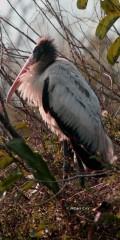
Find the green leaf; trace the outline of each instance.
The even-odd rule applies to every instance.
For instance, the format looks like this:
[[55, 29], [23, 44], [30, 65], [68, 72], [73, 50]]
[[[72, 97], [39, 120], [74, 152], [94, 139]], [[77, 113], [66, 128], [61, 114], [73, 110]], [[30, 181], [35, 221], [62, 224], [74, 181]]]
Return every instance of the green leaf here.
[[30, 189], [35, 185], [35, 181], [31, 180], [30, 180], [26, 182], [20, 187], [21, 192], [22, 191], [26, 191]]
[[80, 9], [85, 9], [87, 5], [88, 0], [77, 0], [77, 8]]
[[57, 182], [56, 181], [54, 177], [49, 170], [46, 163], [43, 159], [41, 155], [32, 151], [32, 149], [23, 141], [25, 140], [19, 139], [12, 139], [7, 145], [10, 150], [11, 150], [20, 157], [24, 159], [29, 167], [30, 167], [33, 174], [37, 180], [45, 185], [51, 190], [55, 193], [56, 193], [59, 191], [59, 187]]
[[0, 193], [2, 193], [7, 190], [13, 185], [15, 184], [17, 180], [19, 180], [22, 176], [23, 174], [19, 171], [15, 170], [17, 171], [15, 171], [3, 180], [1, 181], [0, 182]]
[[97, 27], [96, 32], [97, 37], [99, 37], [99, 39], [103, 39], [109, 30], [115, 22], [120, 16], [120, 13], [114, 14], [113, 15], [112, 13], [108, 15], [103, 18], [100, 22]]
[[0, 169], [4, 169], [8, 166], [14, 161], [13, 158], [8, 155], [8, 153], [3, 150], [1, 150], [0, 153]]
[[22, 121], [21, 122], [17, 122], [15, 125], [15, 127], [17, 130], [20, 129], [28, 128], [28, 124], [26, 122]]
[[107, 14], [112, 13], [116, 13], [116, 12], [120, 11], [120, 1], [118, 0], [103, 0], [105, 1], [101, 0], [101, 7], [105, 12]]
[[27, 138], [30, 134], [30, 130], [28, 125], [27, 122], [23, 121], [21, 121], [14, 124], [15, 129], [19, 132], [17, 133], [21, 133], [19, 134], [25, 137], [23, 138]]
[[108, 48], [107, 58], [110, 64], [114, 64], [117, 60], [120, 55], [120, 37], [118, 37], [111, 45], [109, 49]]

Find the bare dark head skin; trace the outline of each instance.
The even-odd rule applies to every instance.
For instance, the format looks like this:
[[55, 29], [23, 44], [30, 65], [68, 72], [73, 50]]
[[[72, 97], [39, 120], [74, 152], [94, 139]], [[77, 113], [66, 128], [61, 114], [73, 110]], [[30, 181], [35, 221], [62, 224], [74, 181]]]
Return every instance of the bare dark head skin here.
[[[47, 38], [44, 38], [40, 40], [40, 41], [34, 49], [33, 52], [32, 59], [33, 57], [33, 62], [36, 63], [40, 62], [40, 68], [42, 71], [52, 63], [56, 60], [57, 55], [57, 51], [55, 45], [53, 44], [53, 40], [51, 40]], [[42, 68], [44, 69], [41, 69]]]

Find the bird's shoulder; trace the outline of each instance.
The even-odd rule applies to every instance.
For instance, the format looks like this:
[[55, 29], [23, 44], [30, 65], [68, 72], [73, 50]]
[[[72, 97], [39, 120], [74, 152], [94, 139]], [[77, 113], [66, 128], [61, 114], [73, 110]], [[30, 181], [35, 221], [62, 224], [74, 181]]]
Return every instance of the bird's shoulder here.
[[95, 93], [87, 81], [82, 74], [73, 63], [65, 59], [60, 58], [53, 64], [51, 66], [48, 70], [47, 74], [46, 79], [49, 79], [49, 94], [56, 97], [61, 95], [61, 97], [64, 101], [64, 98], [68, 97], [68, 99], [72, 97], [72, 98], [74, 98], [75, 103], [76, 101], [80, 103], [85, 105], [86, 109], [91, 112], [100, 114], [100, 106], [99, 101]]

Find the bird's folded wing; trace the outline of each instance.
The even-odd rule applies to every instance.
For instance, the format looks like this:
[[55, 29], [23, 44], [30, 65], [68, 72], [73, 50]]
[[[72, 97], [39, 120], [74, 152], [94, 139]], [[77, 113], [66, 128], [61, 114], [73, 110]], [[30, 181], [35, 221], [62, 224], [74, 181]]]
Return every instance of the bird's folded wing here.
[[101, 124], [98, 106], [95, 110], [94, 105], [96, 106], [93, 100], [97, 96], [91, 96], [91, 94], [86, 95], [85, 91], [80, 91], [80, 89], [75, 87], [75, 82], [73, 81], [69, 82], [69, 85], [64, 82], [60, 81], [56, 83], [50, 82], [50, 80], [48, 77], [45, 81], [43, 91], [43, 107], [45, 111], [50, 113], [51, 115], [56, 121], [58, 125], [65, 135], [66, 135], [71, 138], [72, 138], [78, 142], [78, 144], [82, 144], [88, 150], [91, 152], [95, 152], [97, 149], [98, 145], [99, 125]]

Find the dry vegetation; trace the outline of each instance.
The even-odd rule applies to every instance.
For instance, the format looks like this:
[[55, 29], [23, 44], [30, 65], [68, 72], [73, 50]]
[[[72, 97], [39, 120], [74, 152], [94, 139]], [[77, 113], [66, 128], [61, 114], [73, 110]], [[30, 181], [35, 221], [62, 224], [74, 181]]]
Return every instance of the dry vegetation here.
[[[120, 239], [120, 182], [119, 171], [107, 172], [104, 177], [86, 177], [86, 185], [85, 189], [81, 189], [77, 178], [69, 181], [64, 184], [62, 182], [62, 170], [63, 158], [61, 148], [61, 146], [55, 136], [51, 135], [51, 134], [42, 123], [33, 121], [30, 120], [30, 129], [28, 142], [35, 149], [41, 152], [47, 162], [49, 167], [56, 177], [61, 187], [61, 192], [56, 196], [50, 193], [47, 188], [41, 185], [35, 184], [28, 190], [24, 188], [24, 184], [28, 175], [28, 170], [24, 169], [24, 177], [19, 180], [16, 184], [9, 189], [6, 194], [1, 200], [0, 207], [1, 216], [0, 220], [1, 232], [1, 239], [72, 239], [87, 239], [87, 236], [94, 230], [94, 239]], [[95, 209], [104, 201], [106, 201], [110, 206], [104, 209], [100, 219], [96, 225], [94, 224], [94, 220], [96, 213]], [[71, 158], [71, 170], [68, 175], [68, 177], [75, 176], [76, 174]], [[118, 145], [116, 143], [116, 152], [118, 156], [118, 162], [117, 167], [120, 167], [119, 162], [120, 154]], [[15, 168], [17, 166], [9, 166], [10, 169], [7, 169], [7, 173]], [[29, 119], [27, 119], [28, 123], [29, 125]], [[115, 134], [118, 132], [118, 128]], [[112, 130], [111, 134], [113, 134]]]
[[[52, 173], [55, 175], [60, 186], [60, 191], [57, 195], [53, 195], [46, 187], [36, 182], [32, 177], [31, 172], [26, 165], [23, 160], [6, 152], [5, 144], [11, 137], [6, 128], [2, 123], [0, 114], [0, 160], [8, 158], [12, 159], [9, 165], [0, 170], [0, 180], [2, 181], [10, 174], [17, 171], [21, 173], [20, 177], [13, 183], [7, 187], [7, 191], [5, 190], [0, 193], [0, 240], [30, 240], [34, 239], [49, 240], [94, 240], [116, 240], [120, 239], [120, 147], [120, 94], [119, 69], [110, 69], [106, 62], [105, 64], [100, 56], [93, 52], [93, 48], [86, 48], [80, 40], [75, 37], [69, 29], [64, 24], [61, 19], [51, 6], [50, 1], [46, 1], [49, 12], [54, 15], [64, 30], [64, 37], [68, 44], [72, 59], [83, 72], [86, 77], [91, 83], [99, 97], [102, 110], [107, 111], [103, 119], [105, 126], [111, 137], [114, 144], [116, 154], [118, 158], [116, 165], [113, 169], [105, 172], [103, 176], [99, 176], [98, 171], [94, 177], [90, 172], [86, 178], [86, 185], [84, 190], [80, 186], [71, 155], [70, 158], [71, 168], [68, 173], [68, 179], [63, 183], [63, 156], [61, 146], [58, 140], [47, 128], [39, 116], [38, 112], [28, 107], [22, 100], [17, 93], [20, 106], [13, 101], [13, 106], [5, 104], [6, 85], [12, 82], [16, 75], [16, 70], [20, 65], [19, 60], [24, 59], [28, 53], [5, 45], [1, 33], [1, 65], [0, 72], [2, 84], [1, 85], [1, 104], [2, 102], [1, 112], [7, 119], [7, 113], [13, 126], [17, 132], [23, 136], [26, 141], [35, 151], [39, 151], [45, 159]], [[99, 210], [101, 214], [100, 218], [95, 224], [95, 216]], [[34, 0], [37, 10], [43, 12]], [[5, 19], [3, 19], [0, 26], [4, 27]], [[26, 35], [29, 41], [35, 41]], [[85, 58], [80, 48], [84, 49]], [[14, 59], [14, 69], [13, 63], [9, 64]], [[98, 207], [103, 203], [102, 208]], [[95, 46], [99, 43], [95, 41]]]

